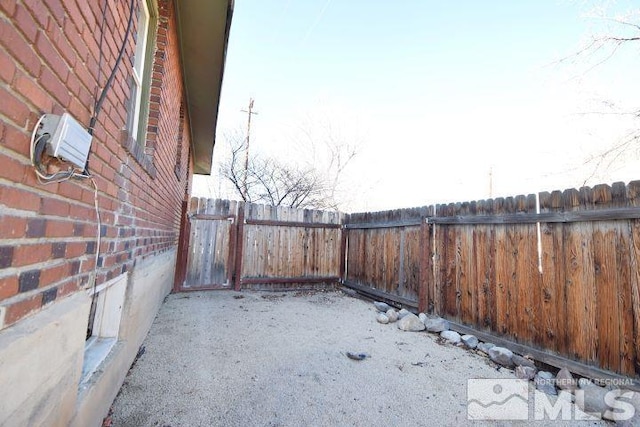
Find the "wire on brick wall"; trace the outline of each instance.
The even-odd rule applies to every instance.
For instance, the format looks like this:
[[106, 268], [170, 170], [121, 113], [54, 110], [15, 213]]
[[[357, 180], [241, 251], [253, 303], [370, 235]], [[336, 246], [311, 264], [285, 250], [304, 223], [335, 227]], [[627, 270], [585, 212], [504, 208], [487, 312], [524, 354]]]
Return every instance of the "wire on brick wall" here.
[[101, 240], [101, 219], [99, 211], [98, 188], [97, 184], [93, 176], [77, 168], [71, 168], [67, 171], [50, 174], [46, 173], [44, 166], [41, 161], [42, 156], [46, 147], [46, 144], [50, 137], [47, 133], [36, 137], [45, 116], [43, 114], [36, 123], [32, 132], [30, 144], [30, 159], [39, 183], [45, 185], [69, 181], [74, 178], [81, 179], [89, 179], [94, 187], [94, 206], [97, 222], [97, 240], [94, 269], [93, 273], [94, 277], [92, 285], [95, 289]]
[[[92, 136], [97, 119], [102, 107], [102, 105], [111, 86], [119, 65], [122, 59], [131, 30], [133, 22], [135, 0], [130, 0], [130, 6], [129, 17], [126, 30], [116, 61], [104, 86], [99, 97], [96, 101], [93, 115], [90, 120], [88, 131]], [[103, 15], [103, 19], [102, 28], [104, 25], [104, 21], [106, 18], [106, 6]], [[103, 54], [102, 49], [100, 49], [100, 63], [102, 59]], [[104, 35], [104, 28], [101, 37], [101, 46], [102, 44], [102, 38]]]
[[99, 259], [101, 240], [101, 219], [99, 211], [98, 191], [98, 187], [93, 177], [89, 177], [92, 183], [94, 188], [94, 204], [96, 215], [97, 226], [96, 247], [93, 282], [92, 286], [95, 294], [95, 289], [97, 281], [97, 274]]

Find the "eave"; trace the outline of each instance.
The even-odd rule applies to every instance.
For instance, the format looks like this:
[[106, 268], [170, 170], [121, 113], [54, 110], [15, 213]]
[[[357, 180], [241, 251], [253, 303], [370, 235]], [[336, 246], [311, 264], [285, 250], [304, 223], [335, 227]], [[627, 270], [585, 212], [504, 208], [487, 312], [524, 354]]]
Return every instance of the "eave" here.
[[186, 93], [187, 113], [189, 117], [194, 174], [210, 175], [211, 170], [219, 103], [234, 0], [175, 0], [178, 21], [182, 66]]

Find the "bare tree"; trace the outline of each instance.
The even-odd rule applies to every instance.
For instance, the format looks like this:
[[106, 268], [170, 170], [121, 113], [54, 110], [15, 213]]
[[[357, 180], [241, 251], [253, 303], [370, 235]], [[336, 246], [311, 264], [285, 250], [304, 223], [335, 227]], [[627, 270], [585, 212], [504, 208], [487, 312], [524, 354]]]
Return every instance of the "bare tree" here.
[[285, 162], [260, 154], [251, 154], [245, 165], [246, 139], [239, 133], [227, 136], [230, 150], [229, 157], [220, 165], [220, 175], [232, 186], [234, 194], [244, 201], [263, 203], [275, 206], [286, 206], [298, 208], [337, 209], [338, 203], [335, 197], [335, 193], [346, 164], [340, 153], [329, 151], [326, 155], [341, 166], [330, 174], [322, 173], [315, 165], [304, 162]]
[[[604, 5], [591, 11], [588, 16], [598, 23], [599, 30], [592, 33], [585, 44], [574, 54], [562, 59], [560, 62], [576, 62], [581, 61], [587, 64], [586, 74], [606, 63], [623, 49], [640, 49], [640, 7], [611, 17]], [[625, 132], [613, 143], [603, 150], [588, 157], [585, 163], [592, 166], [592, 173], [585, 179], [585, 183], [600, 172], [608, 170], [614, 165], [631, 157], [636, 158], [640, 156], [640, 107], [627, 108], [610, 101], [602, 101], [597, 111], [592, 111], [585, 114], [608, 115], [615, 115], [621, 117], [627, 117], [632, 119], [631, 129]]]

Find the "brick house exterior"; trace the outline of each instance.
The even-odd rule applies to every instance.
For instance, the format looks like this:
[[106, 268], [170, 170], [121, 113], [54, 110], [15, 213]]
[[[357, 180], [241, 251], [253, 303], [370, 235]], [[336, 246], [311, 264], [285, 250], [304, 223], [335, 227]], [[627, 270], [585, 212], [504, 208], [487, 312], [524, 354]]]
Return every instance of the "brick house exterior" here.
[[[222, 74], [233, 4], [233, 0], [0, 0], [0, 390], [12, 389], [11, 397], [0, 399], [0, 425], [100, 425], [162, 301], [173, 285], [181, 223], [188, 197], [193, 173], [209, 173]], [[45, 184], [38, 181], [32, 161], [33, 132], [42, 114], [69, 114], [87, 130], [95, 122], [86, 173], [94, 180], [83, 177]], [[85, 373], [89, 352], [86, 339], [92, 336], [109, 343], [109, 349], [99, 356], [98, 368]], [[51, 173], [68, 171], [68, 165], [50, 156], [44, 167]], [[114, 317], [118, 320], [100, 328], [115, 330], [115, 334], [96, 332], [96, 316]], [[123, 296], [117, 303], [110, 302], [116, 293]], [[143, 53], [146, 57], [145, 65], [136, 61]], [[146, 50], [136, 48], [146, 39]], [[104, 89], [104, 102], [96, 107]]]

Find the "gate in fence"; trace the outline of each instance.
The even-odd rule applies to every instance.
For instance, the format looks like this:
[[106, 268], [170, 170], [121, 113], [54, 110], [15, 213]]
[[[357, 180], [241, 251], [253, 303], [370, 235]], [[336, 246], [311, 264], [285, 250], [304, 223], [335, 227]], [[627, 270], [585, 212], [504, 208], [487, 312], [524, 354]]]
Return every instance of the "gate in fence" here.
[[189, 237], [185, 271], [177, 277], [178, 290], [238, 289], [243, 288], [274, 290], [291, 288], [304, 289], [337, 285], [340, 280], [342, 243], [341, 234], [342, 213], [269, 206], [224, 200], [193, 198], [191, 203], [187, 230]]

